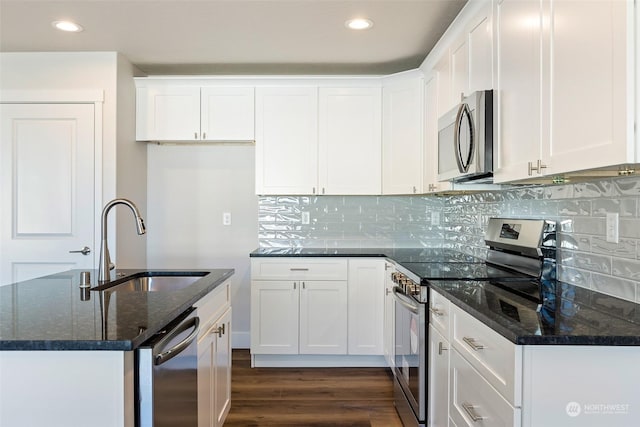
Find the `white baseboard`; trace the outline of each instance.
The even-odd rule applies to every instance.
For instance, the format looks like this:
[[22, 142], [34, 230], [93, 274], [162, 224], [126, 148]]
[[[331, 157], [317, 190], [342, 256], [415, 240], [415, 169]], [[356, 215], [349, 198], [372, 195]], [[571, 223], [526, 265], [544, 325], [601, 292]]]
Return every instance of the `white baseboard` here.
[[389, 367], [383, 356], [373, 355], [277, 355], [251, 354], [252, 367]]
[[232, 349], [250, 349], [250, 331], [232, 331]]

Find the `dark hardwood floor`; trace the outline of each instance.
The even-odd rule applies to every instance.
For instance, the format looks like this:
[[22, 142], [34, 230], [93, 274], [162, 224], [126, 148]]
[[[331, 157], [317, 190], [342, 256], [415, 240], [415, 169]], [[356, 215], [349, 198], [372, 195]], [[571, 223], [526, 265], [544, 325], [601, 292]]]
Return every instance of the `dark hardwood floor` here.
[[225, 423], [225, 427], [240, 426], [246, 427], [257, 426], [295, 426], [304, 427], [345, 426], [401, 427], [402, 425], [393, 405], [393, 381], [391, 371], [381, 368], [251, 368], [249, 350], [234, 350], [232, 369], [232, 400], [231, 409]]

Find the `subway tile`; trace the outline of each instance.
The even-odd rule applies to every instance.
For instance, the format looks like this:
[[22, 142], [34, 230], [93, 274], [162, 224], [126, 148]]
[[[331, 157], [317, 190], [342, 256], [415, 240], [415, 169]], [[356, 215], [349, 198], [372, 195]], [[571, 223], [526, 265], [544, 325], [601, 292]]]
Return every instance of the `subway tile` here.
[[558, 201], [558, 215], [569, 215], [574, 216], [579, 215], [583, 216], [591, 214], [591, 201], [581, 200], [562, 200]]
[[635, 217], [637, 213], [637, 203], [636, 199], [627, 198], [621, 199], [614, 199], [603, 198], [599, 199], [592, 200], [592, 216], [606, 216], [607, 213], [619, 213], [621, 217]]
[[559, 238], [557, 243], [558, 247], [568, 250], [587, 251], [585, 252], [591, 251], [591, 236], [583, 235], [573, 235], [564, 233], [560, 233]]
[[579, 198], [587, 198], [604, 197], [608, 197], [613, 195], [613, 184], [609, 181], [596, 181], [590, 182], [578, 183], [574, 184], [574, 197]]
[[629, 238], [640, 239], [640, 219], [635, 219], [621, 218], [619, 221], [619, 238]]
[[629, 196], [640, 196], [640, 180], [638, 177], [617, 179], [612, 182], [614, 186], [616, 195]]
[[558, 265], [558, 276], [559, 280], [572, 284], [586, 288], [590, 288], [591, 278], [591, 272], [583, 270], [562, 265]]
[[[591, 240], [591, 252], [595, 253], [611, 255], [615, 257], [631, 258], [636, 258], [637, 248], [637, 244], [635, 240], [629, 239], [620, 239], [618, 243], [607, 242], [605, 238], [601, 237], [594, 237]], [[614, 275], [615, 273], [615, 258], [614, 259]]]
[[573, 219], [573, 228], [574, 232], [583, 234], [598, 235], [605, 235], [605, 222], [604, 218], [577, 217]]
[[543, 198], [548, 199], [556, 200], [563, 199], [568, 199], [573, 198], [573, 185], [553, 185], [551, 186], [544, 187]]
[[640, 281], [640, 261], [636, 260], [623, 259], [617, 258], [613, 258], [613, 269], [612, 271], [614, 276]]
[[601, 273], [611, 273], [611, 257], [588, 253], [578, 252], [571, 252], [562, 250], [564, 251], [560, 251], [560, 264], [571, 267], [578, 268]]
[[616, 277], [594, 273], [592, 276], [591, 288], [600, 292], [615, 296], [630, 301], [636, 301], [637, 295], [637, 283], [630, 280], [621, 279]]

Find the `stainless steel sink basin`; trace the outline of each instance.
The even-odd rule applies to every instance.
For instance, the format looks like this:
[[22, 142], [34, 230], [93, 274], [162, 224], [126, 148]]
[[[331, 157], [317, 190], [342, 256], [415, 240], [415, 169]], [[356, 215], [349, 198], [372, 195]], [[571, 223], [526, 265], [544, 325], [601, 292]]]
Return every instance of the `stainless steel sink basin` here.
[[146, 272], [132, 275], [116, 281], [113, 283], [107, 283], [92, 289], [97, 290], [103, 290], [123, 292], [168, 292], [183, 289], [189, 286], [207, 274], [206, 272], [197, 272], [185, 274], [180, 272], [173, 273], [167, 272], [160, 272], [156, 273]]

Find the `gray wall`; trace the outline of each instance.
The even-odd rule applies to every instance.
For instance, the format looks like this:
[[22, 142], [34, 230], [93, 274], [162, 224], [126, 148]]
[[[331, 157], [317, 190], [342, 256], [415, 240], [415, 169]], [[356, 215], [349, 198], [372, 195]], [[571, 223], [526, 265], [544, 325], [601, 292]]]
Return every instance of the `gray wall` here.
[[[261, 247], [448, 247], [481, 257], [485, 256], [484, 229], [488, 218], [492, 216], [540, 218], [556, 219], [561, 224], [559, 260], [560, 279], [633, 301], [640, 301], [640, 178], [620, 178], [556, 186], [530, 187], [443, 197], [431, 196], [417, 196], [279, 197], [259, 197], [259, 243]], [[619, 244], [608, 243], [605, 239], [605, 216], [607, 212], [616, 212], [620, 214]], [[441, 226], [432, 225], [431, 212], [441, 212]], [[302, 211], [310, 211], [310, 225], [301, 224]]]

